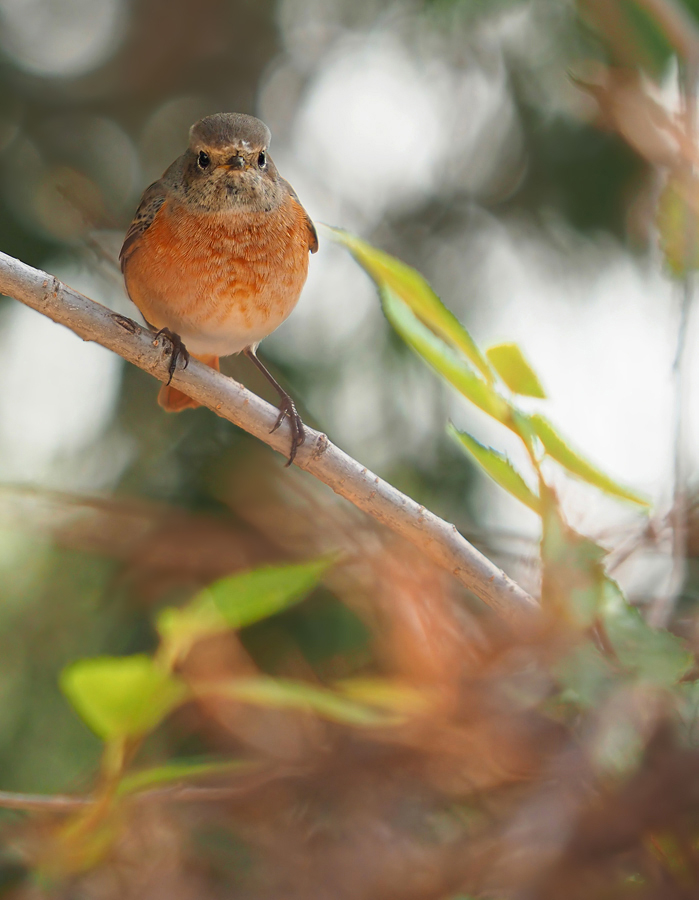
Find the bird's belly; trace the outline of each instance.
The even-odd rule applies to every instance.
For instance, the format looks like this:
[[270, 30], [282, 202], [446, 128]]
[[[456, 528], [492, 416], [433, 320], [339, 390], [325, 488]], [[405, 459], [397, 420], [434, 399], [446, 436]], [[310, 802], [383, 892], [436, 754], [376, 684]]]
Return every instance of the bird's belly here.
[[199, 281], [188, 290], [184, 284], [173, 285], [165, 297], [160, 298], [156, 292], [150, 292], [148, 303], [138, 304], [148, 322], [157, 328], [166, 327], [180, 335], [188, 349], [193, 353], [225, 356], [237, 353], [251, 345], [255, 345], [271, 333], [288, 317], [298, 300], [303, 283], [287, 286], [287, 290], [281, 291], [276, 287], [253, 293], [240, 291], [240, 285], [214, 284]]
[[128, 261], [124, 272], [129, 295], [149, 323], [157, 328], [166, 327], [178, 334], [192, 353], [222, 356], [238, 353], [247, 346], [256, 344], [273, 331], [286, 319], [296, 305], [306, 278], [308, 265], [308, 248], [301, 233], [279, 213], [274, 219], [268, 215], [258, 224], [248, 220], [245, 229], [232, 230], [228, 223], [207, 222], [206, 227], [170, 216], [158, 216], [143, 236], [141, 245]]

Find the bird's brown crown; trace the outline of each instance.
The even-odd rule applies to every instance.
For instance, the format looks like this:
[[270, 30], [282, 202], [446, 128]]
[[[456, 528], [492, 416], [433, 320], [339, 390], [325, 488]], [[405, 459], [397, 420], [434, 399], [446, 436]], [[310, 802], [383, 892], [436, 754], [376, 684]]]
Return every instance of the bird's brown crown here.
[[219, 113], [205, 117], [194, 124], [190, 130], [189, 148], [196, 153], [202, 149], [214, 151], [244, 150], [253, 152], [267, 149], [271, 139], [271, 132], [264, 123], [255, 117], [240, 113]]

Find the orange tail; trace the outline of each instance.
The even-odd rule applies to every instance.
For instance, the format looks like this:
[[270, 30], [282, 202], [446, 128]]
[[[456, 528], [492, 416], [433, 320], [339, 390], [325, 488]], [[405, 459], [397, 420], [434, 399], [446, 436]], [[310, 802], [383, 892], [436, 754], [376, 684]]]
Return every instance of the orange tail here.
[[[188, 408], [197, 408], [200, 404], [181, 391], [171, 386], [163, 385], [160, 390], [158, 397], [158, 402], [161, 407], [169, 412], [179, 412]], [[216, 356], [196, 356], [195, 358], [219, 372], [219, 358]]]

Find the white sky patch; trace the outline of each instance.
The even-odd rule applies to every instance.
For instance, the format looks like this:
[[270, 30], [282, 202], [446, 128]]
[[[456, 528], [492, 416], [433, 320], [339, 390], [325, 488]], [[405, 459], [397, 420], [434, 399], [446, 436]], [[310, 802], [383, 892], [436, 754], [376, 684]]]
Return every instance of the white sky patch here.
[[[113, 417], [120, 385], [121, 358], [95, 343], [83, 341], [72, 332], [20, 303], [12, 302], [3, 310], [0, 334], [0, 457], [5, 479], [40, 481], [50, 478], [52, 466], [61, 458], [81, 451], [102, 435]], [[94, 298], [100, 299], [100, 286], [94, 278], [87, 281], [76, 272], [63, 272], [61, 276]]]
[[488, 69], [474, 62], [461, 70], [451, 70], [452, 83], [449, 89], [450, 102], [443, 111], [450, 133], [447, 143], [442, 148], [441, 182], [444, 187], [478, 194], [485, 190], [497, 190], [499, 181], [509, 188], [521, 177], [523, 161], [523, 140], [519, 122], [508, 86], [508, 75], [501, 56], [493, 51]]
[[304, 161], [322, 182], [337, 193], [369, 223], [386, 211], [419, 203], [434, 191], [455, 188], [475, 192], [496, 189], [501, 182], [516, 180], [521, 169], [522, 141], [519, 125], [507, 83], [507, 73], [498, 49], [494, 47], [484, 66], [474, 59], [455, 70], [436, 57], [422, 58], [391, 35], [377, 32], [373, 35], [340, 39], [330, 48], [299, 109], [294, 130], [294, 145], [297, 158]]
[[345, 41], [338, 44], [310, 87], [296, 123], [297, 155], [302, 158], [329, 184], [368, 216], [385, 208], [412, 202], [428, 194], [433, 185], [449, 131], [443, 115], [445, 70], [437, 66], [421, 66], [410, 58], [406, 48], [388, 37]]
[[115, 51], [124, 35], [126, 20], [121, 0], [0, 0], [0, 44], [21, 68], [35, 75], [73, 77], [82, 75], [96, 67]]

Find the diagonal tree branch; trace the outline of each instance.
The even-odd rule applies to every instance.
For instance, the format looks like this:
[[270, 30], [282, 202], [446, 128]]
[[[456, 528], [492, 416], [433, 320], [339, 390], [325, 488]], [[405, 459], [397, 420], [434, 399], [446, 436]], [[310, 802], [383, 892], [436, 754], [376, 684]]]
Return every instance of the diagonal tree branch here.
[[[445, 569], [483, 601], [507, 619], [537, 610], [536, 602], [503, 572], [471, 545], [456, 529], [384, 481], [331, 443], [325, 435], [307, 428], [307, 439], [298, 452], [295, 463], [375, 519], [418, 546], [428, 557]], [[150, 331], [80, 294], [50, 275], [0, 252], [0, 292], [16, 299], [72, 330], [85, 340], [96, 341], [162, 381], [168, 380], [169, 343], [162, 344]], [[290, 435], [287, 422], [278, 431], [270, 433], [278, 414], [276, 409], [235, 381], [192, 359], [186, 370], [177, 369], [172, 381], [174, 386], [283, 454], [288, 454]]]

